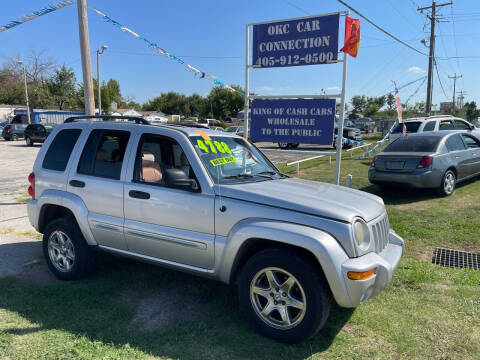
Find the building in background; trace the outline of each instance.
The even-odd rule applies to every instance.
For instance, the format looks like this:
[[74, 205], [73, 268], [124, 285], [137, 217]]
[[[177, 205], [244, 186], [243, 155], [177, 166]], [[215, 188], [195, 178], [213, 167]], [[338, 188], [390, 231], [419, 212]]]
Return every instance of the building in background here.
[[21, 109], [25, 110], [26, 109], [24, 106], [20, 105], [9, 105], [1, 104], [0, 107], [0, 122], [9, 121], [14, 117], [14, 113], [15, 109]]
[[[58, 124], [63, 123], [68, 117], [84, 115], [86, 114], [83, 112], [79, 112], [59, 110], [51, 110], [35, 109], [31, 109], [30, 115], [33, 123], [46, 124]], [[25, 108], [16, 108], [13, 112], [13, 117], [11, 121], [13, 123], [20, 123], [27, 124], [28, 122], [27, 112]]]

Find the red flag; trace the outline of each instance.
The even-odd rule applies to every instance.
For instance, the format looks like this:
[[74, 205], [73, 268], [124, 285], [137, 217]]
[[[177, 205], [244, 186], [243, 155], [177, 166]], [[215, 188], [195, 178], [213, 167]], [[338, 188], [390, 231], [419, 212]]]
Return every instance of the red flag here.
[[360, 19], [354, 19], [347, 16], [345, 24], [345, 30], [344, 47], [339, 51], [342, 51], [352, 56], [352, 57], [356, 57], [357, 55], [360, 43]]

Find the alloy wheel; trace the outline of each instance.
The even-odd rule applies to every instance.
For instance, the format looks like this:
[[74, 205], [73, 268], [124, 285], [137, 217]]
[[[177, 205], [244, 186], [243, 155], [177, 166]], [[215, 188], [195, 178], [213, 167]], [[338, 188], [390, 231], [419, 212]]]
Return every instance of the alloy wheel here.
[[73, 243], [69, 237], [65, 233], [61, 231], [54, 231], [50, 236], [48, 240], [48, 252], [51, 263], [54, 265], [56, 269], [62, 272], [67, 272], [71, 270], [74, 264], [75, 260], [75, 249]]
[[306, 297], [303, 289], [299, 281], [290, 273], [282, 269], [273, 267], [269, 267], [261, 270], [255, 274], [251, 282], [250, 289], [250, 299], [253, 307], [257, 315], [268, 325], [278, 329], [285, 330], [295, 327], [301, 322], [305, 315], [306, 311]]
[[448, 172], [445, 176], [444, 183], [444, 189], [446, 194], [451, 194], [453, 191], [455, 187], [455, 177], [453, 173], [452, 172]]

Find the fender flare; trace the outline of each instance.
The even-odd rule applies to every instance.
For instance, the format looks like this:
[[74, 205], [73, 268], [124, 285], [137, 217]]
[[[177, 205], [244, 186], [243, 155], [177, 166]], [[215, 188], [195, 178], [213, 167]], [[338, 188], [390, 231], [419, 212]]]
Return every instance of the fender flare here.
[[74, 194], [59, 190], [49, 189], [44, 191], [37, 201], [37, 206], [39, 210], [37, 229], [42, 221], [43, 212], [47, 205], [58, 205], [66, 208], [72, 212], [85, 239], [88, 244], [93, 246], [98, 245], [92, 234], [88, 221], [88, 210], [80, 197]]
[[231, 230], [222, 249], [218, 251], [219, 266], [218, 271], [219, 279], [224, 282], [229, 283], [231, 282], [232, 273], [242, 246], [249, 240], [256, 239], [268, 240], [298, 247], [310, 252], [316, 258], [322, 269], [335, 299], [340, 306], [349, 307], [351, 303], [343, 277], [342, 264], [350, 258], [348, 256], [335, 238], [322, 230], [298, 224], [265, 219], [252, 218], [240, 221]]

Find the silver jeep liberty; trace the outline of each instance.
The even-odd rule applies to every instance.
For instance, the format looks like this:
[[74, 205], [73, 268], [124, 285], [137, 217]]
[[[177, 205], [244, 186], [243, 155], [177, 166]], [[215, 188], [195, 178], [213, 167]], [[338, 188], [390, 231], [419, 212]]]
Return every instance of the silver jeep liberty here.
[[97, 249], [238, 285], [239, 302], [252, 327], [264, 335], [282, 342], [296, 343], [312, 336], [326, 323], [332, 299], [341, 307], [355, 307], [377, 294], [389, 283], [404, 251], [404, 242], [390, 227], [382, 198], [364, 192], [334, 185], [292, 178], [281, 173], [257, 148], [241, 137], [227, 133], [179, 125], [152, 126], [142, 119], [131, 118], [120, 122], [106, 116], [71, 118], [54, 129], [39, 152], [30, 177], [28, 213], [31, 224], [43, 235], [43, 251], [50, 270], [61, 280], [81, 279], [95, 270]]

